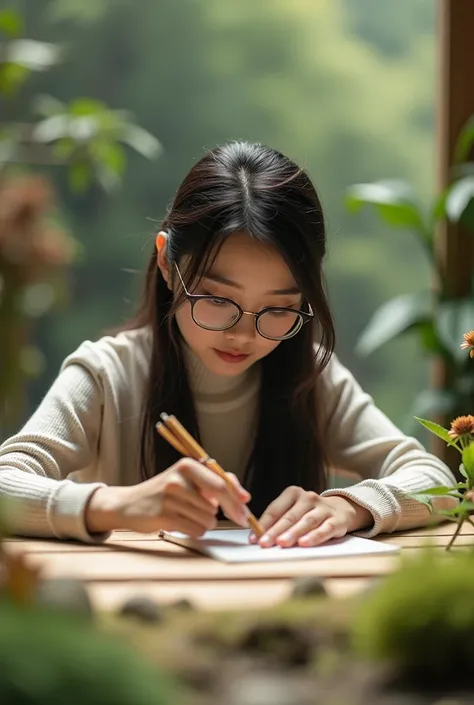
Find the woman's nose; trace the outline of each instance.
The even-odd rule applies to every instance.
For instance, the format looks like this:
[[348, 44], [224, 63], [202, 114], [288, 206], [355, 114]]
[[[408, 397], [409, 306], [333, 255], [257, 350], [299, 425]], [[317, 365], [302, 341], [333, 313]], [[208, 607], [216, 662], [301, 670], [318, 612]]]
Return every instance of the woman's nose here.
[[255, 319], [253, 315], [244, 314], [240, 320], [231, 328], [225, 331], [229, 340], [250, 340], [255, 337], [256, 333]]

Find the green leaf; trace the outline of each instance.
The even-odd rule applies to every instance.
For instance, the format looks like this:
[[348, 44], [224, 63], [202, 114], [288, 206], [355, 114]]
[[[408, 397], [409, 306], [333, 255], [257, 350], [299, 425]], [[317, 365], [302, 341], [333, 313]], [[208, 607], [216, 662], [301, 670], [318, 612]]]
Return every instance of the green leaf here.
[[92, 181], [92, 170], [90, 164], [81, 161], [73, 163], [69, 168], [68, 179], [71, 190], [76, 193], [83, 193], [88, 188]]
[[447, 443], [451, 443], [452, 439], [447, 430], [440, 425], [434, 422], [420, 418], [415, 416], [415, 419], [425, 427], [429, 431], [443, 440]]
[[438, 486], [425, 490], [421, 491], [417, 493], [418, 496], [422, 495], [437, 496], [447, 496], [453, 492], [457, 492], [457, 488], [453, 486]]
[[30, 73], [28, 69], [18, 64], [6, 62], [8, 63], [0, 63], [0, 93], [7, 96], [13, 95], [27, 79]]
[[409, 294], [396, 297], [383, 304], [374, 314], [361, 335], [356, 345], [356, 352], [361, 355], [368, 355], [395, 338], [413, 328], [431, 320], [431, 296], [426, 294]]
[[126, 165], [126, 157], [124, 149], [120, 144], [101, 141], [96, 141], [90, 145], [90, 153], [94, 160], [94, 162], [102, 167], [104, 167], [114, 175], [119, 176], [123, 175]]
[[464, 501], [451, 509], [447, 510], [437, 510], [436, 513], [442, 515], [450, 517], [457, 517], [464, 514], [472, 512], [474, 509], [474, 502]]
[[61, 114], [65, 111], [65, 104], [58, 99], [52, 96], [44, 94], [34, 97], [32, 106], [33, 110], [36, 114], [46, 118]]
[[471, 484], [474, 480], [474, 443], [472, 442], [462, 450], [462, 465], [463, 465], [469, 481]]
[[47, 70], [59, 62], [62, 57], [62, 51], [58, 46], [49, 43], [26, 39], [18, 39], [9, 43], [6, 48], [6, 62], [17, 64], [32, 71], [40, 71]]
[[468, 480], [469, 480], [469, 477], [465, 469], [463, 464], [461, 463], [459, 466], [459, 470], [460, 474]]
[[162, 153], [162, 147], [159, 141], [150, 133], [141, 127], [134, 125], [128, 125], [124, 128], [124, 132], [121, 139], [141, 155], [148, 159], [155, 159]]
[[431, 514], [433, 511], [433, 507], [430, 499], [428, 496], [421, 494], [414, 494], [410, 495], [413, 499], [419, 502], [427, 507]]
[[435, 223], [446, 218], [446, 200], [448, 192], [448, 189], [446, 188], [439, 194], [436, 197], [433, 204], [431, 214], [432, 219]]
[[23, 31], [23, 19], [19, 13], [11, 9], [8, 9], [0, 11], [0, 31], [8, 37], [13, 38], [20, 36]]
[[467, 176], [453, 183], [449, 189], [446, 199], [446, 212], [449, 219], [455, 223], [461, 222], [468, 227], [474, 227], [474, 176]]
[[464, 161], [468, 158], [474, 143], [474, 116], [469, 118], [462, 129], [456, 141], [454, 152], [454, 158], [456, 162], [460, 162]]
[[473, 328], [474, 316], [474, 299], [470, 296], [465, 298], [444, 300], [440, 303], [435, 319], [435, 328], [440, 339], [445, 347], [451, 351], [454, 357], [459, 361], [463, 361], [466, 357], [466, 352], [459, 347], [463, 341], [463, 334], [467, 331]]
[[354, 213], [358, 211], [364, 206], [374, 206], [383, 220], [390, 226], [412, 229], [423, 235], [423, 239], [427, 240], [427, 234], [421, 211], [414, 199], [411, 189], [406, 183], [398, 181], [380, 181], [380, 182], [357, 184], [349, 188], [346, 198], [346, 205], [349, 211]]

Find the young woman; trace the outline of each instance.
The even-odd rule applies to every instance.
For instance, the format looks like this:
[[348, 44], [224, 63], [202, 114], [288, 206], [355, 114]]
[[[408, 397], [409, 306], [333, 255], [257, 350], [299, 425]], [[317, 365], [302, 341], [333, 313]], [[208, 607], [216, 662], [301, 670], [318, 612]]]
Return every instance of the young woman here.
[[[429, 520], [428, 509], [410, 496], [426, 488], [455, 483], [449, 469], [415, 440], [402, 434], [373, 403], [334, 355], [334, 327], [324, 288], [322, 265], [326, 249], [324, 218], [318, 196], [307, 175], [284, 155], [261, 145], [234, 143], [208, 152], [185, 177], [158, 234], [148, 268], [143, 303], [134, 321], [115, 335], [84, 343], [64, 361], [59, 376], [26, 426], [0, 447], [0, 495], [21, 500], [13, 528], [17, 534], [99, 540], [116, 527], [147, 533], [174, 529], [196, 536], [214, 527], [219, 507], [232, 520], [245, 526], [244, 503], [259, 517], [266, 531], [260, 545], [311, 546], [353, 531], [365, 536], [415, 527]], [[160, 412], [173, 413], [233, 477], [240, 499], [235, 498], [221, 478], [191, 459], [182, 459], [155, 431]], [[349, 489], [326, 489], [327, 467], [343, 467], [358, 473], [364, 480]]]

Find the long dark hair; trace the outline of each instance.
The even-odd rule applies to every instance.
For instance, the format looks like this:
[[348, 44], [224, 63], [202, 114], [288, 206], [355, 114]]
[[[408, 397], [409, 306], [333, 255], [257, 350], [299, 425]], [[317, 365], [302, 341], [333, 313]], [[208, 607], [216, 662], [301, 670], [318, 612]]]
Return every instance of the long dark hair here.
[[[286, 261], [304, 297], [312, 306], [315, 316], [315, 326], [307, 325], [293, 338], [283, 342], [262, 361], [259, 426], [254, 451], [243, 482], [252, 495], [251, 508], [258, 516], [274, 498], [289, 485], [297, 485], [308, 490], [321, 491], [325, 486], [324, 451], [317, 418], [316, 391], [318, 376], [329, 361], [335, 342], [334, 326], [326, 295], [322, 265], [326, 249], [325, 225], [321, 205], [313, 184], [303, 170], [276, 150], [257, 144], [235, 142], [210, 151], [195, 164], [180, 186], [161, 226], [168, 233], [167, 254], [169, 261], [179, 263], [184, 255], [190, 256], [185, 272], [187, 285], [200, 279], [225, 239], [231, 234], [244, 231], [255, 240], [276, 246]], [[141, 471], [143, 480], [161, 472], [178, 460], [178, 455], [155, 431], [160, 412], [175, 414], [188, 429], [199, 438], [199, 430], [174, 314], [184, 297], [174, 298], [157, 266], [157, 252], [155, 248], [149, 262], [142, 305], [128, 328], [150, 327], [152, 335], [152, 355], [143, 417], [141, 451]]]

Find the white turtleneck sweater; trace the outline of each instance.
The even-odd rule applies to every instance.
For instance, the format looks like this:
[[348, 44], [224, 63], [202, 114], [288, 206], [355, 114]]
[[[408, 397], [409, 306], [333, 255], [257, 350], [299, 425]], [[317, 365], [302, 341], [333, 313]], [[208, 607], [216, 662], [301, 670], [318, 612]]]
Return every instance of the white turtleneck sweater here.
[[[0, 496], [21, 500], [13, 529], [19, 535], [68, 538], [91, 541], [102, 538], [88, 534], [84, 521], [85, 507], [92, 493], [101, 485], [131, 485], [140, 481], [139, 447], [142, 406], [151, 353], [151, 336], [146, 328], [84, 343], [64, 361], [58, 377], [36, 411], [21, 431], [0, 446]], [[420, 444], [397, 429], [362, 390], [351, 374], [333, 355], [318, 384], [317, 401], [330, 465], [359, 473], [364, 480], [350, 488], [329, 490], [323, 494], [344, 496], [367, 508], [373, 514], [374, 526], [359, 534], [370, 537], [379, 533], [412, 528], [426, 523], [429, 517], [428, 509], [409, 495], [434, 486], [454, 484], [455, 480], [448, 468], [436, 457], [426, 452]], [[236, 378], [217, 376], [209, 372], [192, 352], [186, 348], [186, 362], [203, 446], [227, 470], [242, 478], [255, 441], [260, 383], [260, 369], [258, 363]]]

